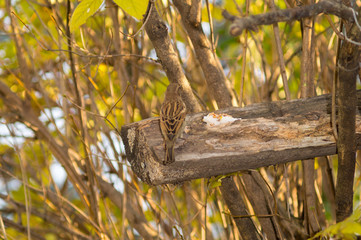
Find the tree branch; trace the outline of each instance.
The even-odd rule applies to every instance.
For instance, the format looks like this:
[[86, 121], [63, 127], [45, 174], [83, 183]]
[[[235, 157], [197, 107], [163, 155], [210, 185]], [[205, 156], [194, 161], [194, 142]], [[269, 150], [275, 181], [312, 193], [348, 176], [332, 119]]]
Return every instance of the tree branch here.
[[[246, 190], [247, 196], [252, 205], [254, 209], [256, 205], [258, 211], [255, 215], [268, 215], [272, 216], [278, 213], [274, 211], [275, 209], [275, 202], [270, 191], [267, 187], [259, 172], [251, 170], [249, 174], [241, 174], [244, 182], [244, 186]], [[277, 219], [275, 216], [268, 218], [258, 218], [258, 220], [262, 226], [262, 230], [269, 239], [282, 239], [282, 236]], [[252, 192], [254, 194], [248, 194]]]
[[[330, 125], [331, 95], [322, 95], [314, 98], [256, 104], [241, 108], [231, 108], [215, 112], [219, 114], [225, 113], [235, 118], [242, 118], [226, 125], [214, 126], [209, 126], [202, 120], [207, 113], [192, 114], [187, 116], [185, 130], [183, 138], [178, 139], [175, 146], [176, 162], [165, 167], [161, 162], [164, 152], [163, 139], [159, 129], [159, 118], [153, 118], [122, 126], [121, 135], [126, 150], [127, 158], [131, 165], [134, 172], [144, 181], [153, 185], [186, 181], [191, 179], [202, 178], [244, 170], [251, 169], [321, 156], [336, 154], [336, 145]], [[357, 117], [357, 142], [361, 147], [361, 114], [359, 110]], [[361, 108], [361, 91], [358, 91], [358, 98], [357, 105]]]
[[[357, 121], [356, 113], [357, 107], [356, 83], [359, 70], [360, 52], [360, 47], [351, 43], [348, 41], [344, 41], [340, 49], [340, 56], [337, 65], [339, 73], [339, 78], [338, 82], [339, 86], [337, 90], [338, 96], [338, 105], [339, 109], [338, 116], [338, 137], [337, 141], [338, 157], [338, 171], [336, 183], [336, 221], [339, 222], [350, 216], [353, 210], [353, 188], [356, 160], [356, 134], [355, 130], [361, 125]], [[346, 33], [353, 41], [360, 41], [361, 37], [361, 33], [359, 27], [355, 24], [345, 24]]]
[[201, 5], [199, 0], [192, 1], [192, 4], [189, 2], [181, 0], [172, 1], [180, 13], [183, 24], [192, 42], [198, 60], [205, 76], [210, 94], [216, 101], [219, 108], [223, 108], [232, 106], [232, 96], [231, 92], [227, 87], [226, 81], [227, 81], [223, 71], [220, 67], [219, 61], [213, 52], [210, 44], [202, 29], [201, 20]]
[[158, 14], [156, 7], [153, 2], [155, 1], [149, 1], [148, 9], [147, 14], [150, 15], [146, 17], [147, 21], [145, 24], [145, 29], [154, 47], [158, 57], [167, 76], [170, 82], [175, 82], [179, 83], [182, 87], [183, 93], [183, 99], [186, 104], [188, 112], [198, 112], [202, 110], [194, 95], [190, 86], [190, 85], [183, 72], [182, 66], [180, 64], [176, 52], [175, 52], [168, 35], [168, 31], [167, 27]]
[[232, 177], [227, 177], [222, 180], [222, 184], [220, 188], [222, 195], [228, 207], [231, 211], [233, 218], [237, 225], [239, 231], [243, 239], [248, 240], [257, 239], [257, 231], [255, 227], [251, 218], [240, 218], [234, 216], [242, 216], [249, 215], [246, 206]]
[[243, 30], [248, 29], [246, 30], [257, 31], [257, 27], [261, 25], [268, 25], [280, 22], [292, 21], [299, 20], [303, 18], [311, 17], [316, 16], [322, 13], [335, 15], [341, 18], [350, 22], [354, 22], [353, 14], [352, 9], [346, 6], [335, 1], [325, 0], [317, 3], [295, 8], [280, 10], [263, 14], [256, 15], [240, 18], [237, 17], [230, 14], [224, 9], [223, 14], [224, 18], [232, 22], [230, 29], [230, 34], [233, 36], [237, 36], [241, 34]]

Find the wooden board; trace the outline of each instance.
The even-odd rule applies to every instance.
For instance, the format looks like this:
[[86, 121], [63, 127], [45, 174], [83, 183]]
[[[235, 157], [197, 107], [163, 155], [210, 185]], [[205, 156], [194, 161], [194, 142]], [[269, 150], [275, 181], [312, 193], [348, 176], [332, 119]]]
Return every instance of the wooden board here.
[[[336, 144], [332, 134], [330, 117], [331, 109], [331, 98], [329, 94], [312, 98], [255, 104], [242, 108], [230, 108], [214, 112], [216, 117], [226, 114], [233, 117], [235, 121], [221, 125], [213, 126], [203, 120], [207, 112], [192, 114], [187, 116], [185, 129], [182, 137], [178, 139], [175, 145], [175, 162], [165, 166], [161, 164], [164, 154], [164, 142], [160, 131], [158, 118], [152, 118], [123, 126], [121, 130], [121, 135], [125, 148], [127, 158], [133, 170], [140, 179], [152, 185], [171, 183], [177, 183], [193, 179], [202, 178], [273, 165], [299, 160], [304, 160], [320, 156], [336, 154]], [[361, 147], [361, 91], [358, 91], [357, 131], [357, 139], [358, 147]]]

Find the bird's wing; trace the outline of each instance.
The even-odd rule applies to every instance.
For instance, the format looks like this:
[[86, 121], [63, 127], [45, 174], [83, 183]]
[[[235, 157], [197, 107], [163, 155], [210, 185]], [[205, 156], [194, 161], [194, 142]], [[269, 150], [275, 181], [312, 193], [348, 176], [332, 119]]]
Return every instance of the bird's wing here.
[[172, 140], [178, 134], [179, 130], [182, 126], [183, 125], [186, 114], [186, 109], [184, 103], [180, 101], [172, 101], [163, 105], [161, 109], [161, 120], [163, 123], [163, 127], [165, 127], [169, 140]]

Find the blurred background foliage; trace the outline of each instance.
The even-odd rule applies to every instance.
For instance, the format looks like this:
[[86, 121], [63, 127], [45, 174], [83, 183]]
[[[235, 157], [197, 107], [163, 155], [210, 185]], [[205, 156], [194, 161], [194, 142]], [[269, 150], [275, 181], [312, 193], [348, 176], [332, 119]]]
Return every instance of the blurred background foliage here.
[[[142, 28], [142, 22], [131, 17], [110, 0], [105, 1], [100, 9], [81, 26], [72, 33], [72, 39], [67, 37], [67, 0], [1, 0], [0, 6], [0, 81], [6, 84], [18, 97], [29, 100], [29, 106], [56, 141], [67, 146], [84, 159], [88, 153], [94, 165], [94, 175], [101, 176], [109, 182], [122, 198], [122, 205], [117, 204], [97, 187], [95, 193], [99, 211], [96, 217], [90, 213], [90, 207], [82, 201], [62, 166], [54, 155], [48, 143], [37, 136], [24, 119], [19, 119], [13, 109], [6, 109], [3, 97], [0, 101], [0, 197], [1, 227], [0, 236], [4, 239], [144, 239], [150, 236], [155, 239], [239, 239], [238, 231], [229, 215], [218, 188], [213, 186], [207, 179], [194, 180], [176, 187], [168, 186], [151, 187], [139, 181], [133, 174], [125, 157], [122, 143], [117, 131], [122, 125], [158, 115], [168, 81], [150, 41]], [[214, 27], [211, 32], [207, 10], [204, 0], [202, 11], [202, 28], [210, 40], [212, 31], [217, 54], [233, 90], [239, 99], [241, 84], [244, 80], [243, 105], [261, 102], [286, 100], [282, 82], [272, 26], [263, 26], [256, 32], [244, 32], [239, 38], [228, 35], [229, 24], [221, 15], [222, 8], [237, 16], [264, 13], [270, 11], [267, 1], [209, 0], [209, 7]], [[195, 57], [193, 47], [181, 23], [179, 14], [170, 0], [157, 0], [156, 4], [159, 14], [167, 25], [172, 42], [178, 53], [180, 61], [195, 93], [207, 111], [215, 110], [216, 106], [209, 95], [203, 73]], [[285, 207], [289, 204], [290, 222], [302, 230], [303, 206], [301, 162], [288, 164], [289, 188], [288, 192], [282, 167], [268, 167], [259, 170], [271, 187], [279, 205]], [[315, 18], [316, 52], [314, 77], [317, 95], [330, 93], [334, 71], [337, 37], [322, 14]], [[279, 23], [288, 80], [292, 99], [299, 98], [302, 35], [299, 22]], [[316, 158], [316, 190], [325, 217], [319, 224], [326, 227], [335, 223], [335, 206], [321, 177], [324, 173]], [[355, 207], [360, 205], [360, 164], [357, 164], [355, 187]], [[73, 63], [81, 100], [81, 106], [77, 103], [72, 73]], [[331, 173], [335, 176], [337, 168], [337, 156], [327, 157]], [[274, 2], [279, 9], [291, 8], [297, 4], [290, 0]], [[86, 129], [83, 135], [80, 130], [79, 109], [84, 113], [83, 119]], [[146, 219], [141, 227], [125, 213]], [[246, 195], [241, 178], [235, 178], [242, 193]], [[77, 168], [78, 174], [86, 182], [87, 178], [82, 169]], [[70, 1], [73, 10], [79, 1]], [[331, 16], [335, 24], [339, 25], [339, 19]], [[48, 193], [53, 192], [61, 204]], [[133, 208], [127, 207], [127, 201], [132, 203]], [[69, 50], [74, 57], [70, 62]], [[19, 65], [20, 58], [25, 62]]]

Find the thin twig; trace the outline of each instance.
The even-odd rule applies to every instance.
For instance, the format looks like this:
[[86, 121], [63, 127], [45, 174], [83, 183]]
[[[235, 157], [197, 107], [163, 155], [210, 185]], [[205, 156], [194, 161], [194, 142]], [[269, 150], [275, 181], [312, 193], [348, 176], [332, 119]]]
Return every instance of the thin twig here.
[[0, 216], [0, 225], [3, 235], [1, 236], [5, 239], [3, 240], [7, 240], [7, 236], [3, 220], [2, 215], [1, 213]]
[[262, 218], [270, 218], [276, 216], [281, 216], [278, 214], [271, 214], [259, 215], [255, 214], [247, 215], [233, 215], [230, 213], [224, 212], [222, 213], [230, 216], [233, 218], [249, 218], [253, 217]]
[[213, 53], [214, 54], [215, 54], [214, 37], [213, 25], [213, 21], [209, 5], [209, 0], [206, 0], [206, 3], [208, 18], [210, 26], [211, 47], [211, 49]]
[[[68, 49], [54, 49], [50, 48], [40, 41], [25, 22], [13, 11], [11, 12], [14, 16], [18, 17], [17, 18], [24, 26], [37, 42], [41, 48], [45, 51], [56, 52], [66, 52], [70, 54], [74, 54], [81, 57], [90, 58], [107, 58], [124, 57], [128, 57], [141, 58], [152, 61], [156, 63], [160, 62], [156, 59], [149, 57], [136, 54], [112, 54], [100, 55], [93, 53], [90, 52], [82, 48], [78, 47], [80, 49], [86, 54], [79, 53]], [[61, 31], [63, 30], [57, 25], [57, 28]], [[52, 15], [53, 20], [56, 24], [56, 22]], [[146, 20], [147, 21], [148, 17]]]
[[330, 16], [329, 15], [325, 15], [325, 16], [331, 27], [339, 38], [342, 40], [345, 40], [345, 38], [343, 34], [339, 31], [333, 22]]
[[136, 33], [130, 35], [130, 34], [123, 33], [120, 29], [119, 32], [125, 36], [127, 36], [129, 38], [133, 38], [138, 35], [141, 30], [143, 30], [145, 25], [147, 24], [150, 14], [149, 14], [152, 10], [153, 6], [155, 2], [155, 0], [149, 0], [149, 6], [148, 4], [149, 10], [148, 12], [148, 8], [143, 18], [143, 22], [142, 26], [138, 29]]
[[[85, 156], [85, 161], [86, 163], [84, 169], [86, 173], [89, 183], [86, 190], [90, 192], [84, 195], [82, 199], [86, 207], [88, 205], [89, 212], [91, 217], [99, 226], [102, 229], [102, 223], [99, 218], [99, 204], [97, 200], [99, 197], [98, 193], [95, 189], [99, 185], [96, 180], [94, 175], [95, 169], [88, 146], [86, 136], [87, 135], [85, 126], [86, 122], [85, 117], [80, 109], [78, 109], [78, 116], [80, 124], [80, 133], [81, 141], [83, 149]], [[78, 78], [76, 72], [75, 64], [75, 60], [72, 53], [72, 47], [70, 25], [70, 20], [71, 4], [70, 0], [67, 0], [67, 8], [66, 27], [67, 43], [69, 51], [69, 58], [71, 71], [72, 81], [73, 81], [77, 104], [83, 107], [83, 103], [78, 82]], [[103, 230], [96, 233], [98, 234], [104, 232]]]
[[122, 99], [126, 93], [130, 85], [130, 83], [129, 82], [126, 88], [123, 93], [116, 102], [116, 103], [112, 105], [112, 106], [108, 111], [105, 116], [101, 115], [97, 113], [92, 112], [81, 106], [76, 103], [72, 100], [66, 96], [63, 97], [65, 97], [75, 106], [79, 109], [92, 115], [97, 116], [101, 118], [105, 119], [105, 121], [107, 121], [118, 134], [120, 137], [120, 133], [118, 130], [111, 121], [107, 118], [108, 116], [115, 107]]
[[130, 85], [129, 81], [127, 85], [127, 86], [123, 93], [116, 102], [108, 111], [104, 117], [107, 118], [110, 113], [118, 103], [125, 95]]
[[[339, 38], [337, 43], [336, 58], [335, 66], [335, 70], [333, 78], [332, 87], [332, 98], [331, 117], [331, 122], [333, 135], [335, 139], [336, 143], [337, 142], [338, 136], [337, 125], [336, 106], [336, 94], [338, 82], [339, 74], [339, 68], [338, 70], [339, 65], [338, 63], [340, 54], [341, 42], [341, 40], [343, 39]], [[343, 28], [343, 23], [341, 20], [340, 29], [339, 33]]]
[[353, 8], [351, 8], [353, 14], [353, 18], [356, 24], [360, 31], [361, 31], [361, 27], [356, 16], [356, 14], [357, 14]]
[[[277, 52], [278, 54], [278, 58], [280, 66], [280, 71], [283, 83], [284, 90], [286, 98], [286, 100], [291, 100], [290, 90], [289, 89], [287, 76], [286, 71], [284, 58], [282, 48], [280, 37], [279, 26], [278, 28], [278, 23], [274, 23], [273, 26], [274, 35], [275, 39]], [[273, 12], [276, 8], [274, 2], [274, 0], [270, 0], [270, 7]]]
[[[245, 32], [243, 48], [242, 57], [242, 65], [241, 78], [240, 91], [239, 102], [239, 106], [242, 107], [243, 100], [244, 84], [246, 72], [246, 63], [247, 57], [248, 39], [248, 31], [246, 30]], [[246, 11], [245, 15], [248, 16], [249, 12], [250, 0], [246, 0]]]
[[[55, 194], [54, 192], [47, 189], [41, 189], [33, 186], [28, 183], [25, 183], [27, 187], [28, 188], [33, 191], [37, 194], [39, 194], [45, 198], [47, 198], [46, 200], [50, 199], [46, 196], [52, 194], [58, 198], [59, 203], [65, 204], [69, 207], [74, 210], [74, 211], [83, 221], [85, 220], [98, 231], [100, 231], [100, 230], [97, 224], [91, 219], [87, 216], [87, 214], [74, 204], [68, 199], [60, 195]], [[0, 171], [8, 176], [17, 180], [22, 181], [18, 177], [6, 170], [7, 169], [0, 168]], [[54, 203], [50, 203], [55, 205], [57, 205]], [[46, 203], [49, 201], [45, 201]]]

